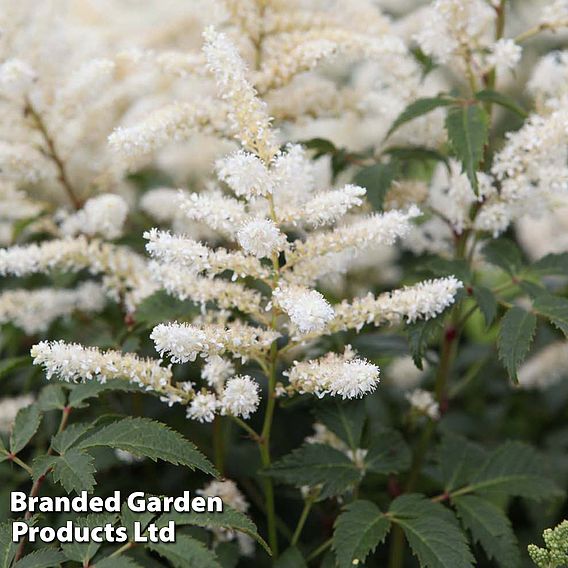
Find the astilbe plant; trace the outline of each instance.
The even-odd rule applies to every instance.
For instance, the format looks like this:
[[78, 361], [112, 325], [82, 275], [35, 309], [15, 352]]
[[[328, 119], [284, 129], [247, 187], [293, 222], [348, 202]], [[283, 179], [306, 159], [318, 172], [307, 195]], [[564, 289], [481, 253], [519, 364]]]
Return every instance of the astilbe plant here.
[[[176, 566], [419, 566], [434, 568], [524, 565], [520, 547], [566, 512], [561, 484], [568, 479], [564, 375], [568, 349], [567, 248], [560, 229], [568, 192], [568, 90], [554, 75], [568, 78], [566, 52], [544, 53], [527, 84], [536, 106], [530, 113], [503, 89], [534, 37], [568, 28], [568, 6], [559, 0], [543, 8], [536, 24], [514, 36], [519, 17], [505, 0], [437, 0], [392, 21], [367, 1], [338, 2], [336, 6], [241, 0], [222, 2], [209, 14], [173, 7], [171, 18], [189, 17], [187, 40], [202, 50], [177, 49], [178, 33], [167, 26], [155, 36], [146, 30], [148, 46], [126, 48], [112, 26], [93, 43], [93, 53], [73, 50], [74, 32], [91, 28], [68, 18], [64, 44], [76, 73], [55, 69], [26, 44], [26, 27], [13, 27], [0, 70], [1, 106], [6, 110], [0, 146], [0, 234], [7, 247], [0, 250], [0, 272], [8, 284], [0, 295], [1, 375], [10, 377], [14, 396], [0, 400], [0, 430], [12, 433], [0, 446], [1, 474], [10, 488], [27, 487], [32, 495], [115, 489], [177, 493], [188, 486], [204, 495], [220, 495], [227, 506], [222, 515], [180, 515], [176, 544], [37, 545], [10, 542], [10, 520], [0, 526], [1, 565], [79, 563], [87, 567], [169, 562]], [[529, 555], [539, 567], [565, 562], [565, 523], [544, 535], [548, 550], [529, 545]], [[113, 467], [136, 470], [147, 487], [113, 474]], [[131, 524], [134, 515], [124, 510], [105, 522]], [[79, 518], [86, 527], [103, 522], [99, 516]], [[37, 15], [44, 27], [58, 12]], [[533, 228], [538, 214], [549, 231]], [[529, 502], [551, 503], [546, 513]], [[525, 362], [533, 341], [538, 350]], [[27, 512], [28, 523], [44, 522]], [[36, 396], [27, 391], [41, 381]]]

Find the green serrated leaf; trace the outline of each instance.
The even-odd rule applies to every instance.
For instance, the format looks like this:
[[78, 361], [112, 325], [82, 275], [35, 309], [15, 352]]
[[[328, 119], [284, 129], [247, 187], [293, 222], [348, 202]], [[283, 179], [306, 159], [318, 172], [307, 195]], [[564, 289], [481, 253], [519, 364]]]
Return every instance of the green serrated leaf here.
[[396, 175], [396, 165], [390, 162], [388, 163], [378, 163], [360, 170], [353, 179], [353, 183], [367, 189], [367, 196], [368, 200], [372, 205], [375, 210], [382, 210], [385, 197]]
[[384, 541], [390, 529], [390, 522], [375, 504], [369, 501], [359, 500], [348, 505], [335, 522], [332, 547], [336, 555], [339, 568], [350, 568], [364, 562], [369, 553], [373, 552], [379, 543]]
[[284, 551], [284, 552], [276, 561], [273, 568], [307, 568], [307, 564], [304, 558], [300, 552], [297, 547], [290, 547]]
[[440, 468], [445, 491], [449, 493], [457, 488], [468, 484], [484, 462], [486, 461], [487, 454], [483, 448], [461, 436], [447, 431], [443, 436], [440, 444], [438, 448], [438, 461]]
[[118, 379], [114, 379], [103, 383], [96, 381], [91, 381], [75, 385], [69, 396], [68, 406], [75, 408], [82, 408], [87, 406], [86, 400], [96, 397], [105, 392], [111, 391], [130, 392], [136, 392], [140, 391], [140, 387], [125, 380]]
[[497, 91], [486, 89], [475, 94], [475, 98], [483, 102], [489, 102], [497, 104], [515, 113], [525, 119], [529, 114], [520, 106], [519, 106], [513, 98]]
[[421, 370], [423, 370], [423, 359], [430, 341], [432, 341], [436, 334], [440, 332], [442, 328], [442, 318], [438, 317], [427, 320], [420, 320], [406, 326], [410, 351], [415, 365]]
[[423, 270], [436, 277], [455, 276], [464, 283], [470, 282], [472, 279], [472, 274], [466, 261], [459, 259], [446, 259], [438, 256], [434, 256], [421, 263], [418, 267], [419, 270]]
[[155, 461], [159, 459], [177, 465], [183, 465], [191, 469], [197, 468], [206, 473], [216, 476], [218, 475], [214, 467], [204, 455], [199, 452], [195, 446], [180, 434], [161, 423], [145, 418], [126, 418], [119, 421], [111, 423], [83, 439], [78, 447], [84, 449], [101, 446], [124, 450], [141, 457], [147, 457]]
[[564, 298], [547, 294], [541, 294], [534, 299], [533, 306], [534, 310], [549, 320], [551, 324], [558, 328], [564, 335], [568, 337], [568, 300]]
[[329, 446], [322, 444], [311, 444], [307, 443], [274, 463], [265, 473], [280, 480], [300, 487], [306, 485], [311, 486], [324, 485], [319, 499], [341, 494], [354, 483], [360, 480], [361, 472], [345, 454]]
[[453, 513], [439, 503], [433, 503], [423, 495], [413, 494], [406, 494], [395, 499], [391, 504], [389, 514], [391, 521], [401, 527], [411, 548], [413, 553], [418, 559], [422, 568], [472, 568], [475, 561], [471, 553], [465, 536], [461, 530]]
[[326, 154], [334, 154], [337, 150], [336, 146], [330, 141], [326, 139], [320, 138], [315, 138], [308, 140], [300, 142], [304, 147], [310, 150], [314, 150], [316, 158]]
[[316, 406], [315, 412], [316, 420], [322, 423], [332, 432], [342, 440], [353, 450], [359, 447], [364, 424], [366, 419], [364, 404], [363, 400], [357, 400], [353, 401], [324, 401]]
[[[72, 542], [62, 544], [62, 550], [67, 559], [82, 563], [83, 566], [88, 566], [90, 561], [98, 551], [103, 544], [91, 541], [87, 543]], [[93, 514], [73, 519], [73, 525], [80, 527], [88, 527], [92, 529], [96, 527], [103, 527], [108, 524], [114, 525], [117, 519], [117, 514], [106, 514]]]
[[568, 275], [568, 252], [558, 253], [549, 254], [540, 259], [532, 264], [528, 269], [530, 273], [540, 276], [553, 276], [555, 275], [564, 276]]
[[52, 470], [52, 474], [54, 481], [60, 483], [68, 493], [74, 491], [78, 493], [83, 490], [91, 492], [96, 483], [94, 476], [95, 471], [94, 462], [94, 458], [87, 452], [72, 448], [63, 455], [56, 457], [51, 464]]
[[522, 256], [520, 251], [516, 245], [510, 240], [502, 238], [497, 240], [492, 240], [483, 247], [483, 255], [488, 262], [498, 267], [513, 276], [518, 274], [521, 270], [523, 266]]
[[25, 556], [14, 565], [14, 568], [53, 568], [58, 566], [66, 560], [65, 556], [59, 551], [53, 548], [44, 548]]
[[56, 452], [60, 454], [63, 454], [70, 448], [88, 431], [92, 428], [92, 424], [79, 423], [70, 425], [64, 430], [55, 435], [52, 439], [51, 445]]
[[271, 550], [266, 543], [258, 533], [256, 525], [244, 514], [225, 504], [222, 512], [212, 513], [207, 512], [201, 513], [189, 512], [191, 513], [184, 513], [172, 512], [162, 515], [156, 523], [160, 526], [165, 526], [169, 521], [173, 520], [176, 525], [190, 525], [211, 528], [224, 528], [244, 533], [254, 539], [265, 549], [268, 554], [271, 554]]
[[38, 406], [44, 412], [57, 409], [62, 411], [66, 405], [67, 397], [65, 389], [61, 385], [55, 384], [46, 386], [42, 389], [38, 397]]
[[462, 164], [462, 170], [467, 176], [475, 193], [478, 194], [478, 188], [477, 171], [483, 157], [483, 151], [488, 138], [488, 116], [480, 104], [454, 106], [449, 109], [445, 123], [450, 144], [456, 156]]
[[530, 346], [533, 340], [536, 327], [537, 320], [535, 315], [516, 306], [508, 310], [508, 311], [501, 321], [498, 340], [498, 346], [499, 358], [503, 363], [507, 371], [509, 376], [514, 382], [518, 382], [517, 373], [518, 368], [527, 355]]
[[405, 471], [410, 467], [411, 457], [410, 449], [399, 432], [395, 430], [385, 429], [384, 431], [374, 434], [371, 440], [364, 462], [367, 470], [385, 475], [398, 472]]
[[0, 568], [10, 568], [18, 546], [17, 543], [12, 542], [12, 522], [7, 522], [0, 524]]
[[175, 543], [149, 543], [147, 547], [172, 563], [175, 568], [222, 568], [213, 552], [208, 549], [198, 540], [187, 535], [177, 535]]
[[489, 327], [493, 322], [497, 313], [497, 301], [494, 294], [489, 288], [482, 286], [473, 286], [473, 295], [485, 320], [486, 326]]
[[440, 96], [439, 97], [423, 98], [417, 100], [408, 105], [404, 111], [397, 117], [387, 134], [387, 138], [397, 129], [404, 124], [418, 117], [428, 113], [438, 108], [451, 105], [455, 103], [455, 101], [451, 99]]
[[420, 146], [409, 146], [407, 147], [390, 147], [383, 151], [384, 154], [387, 154], [401, 161], [417, 160], [418, 161], [435, 161], [442, 162], [447, 165], [448, 163], [448, 157], [434, 149]]
[[485, 462], [472, 479], [468, 487], [468, 492], [487, 493], [499, 493], [507, 495], [524, 497], [538, 500], [555, 497], [562, 493], [556, 485], [550, 478], [543, 469], [542, 458], [531, 446], [518, 442], [506, 442], [489, 455]]
[[521, 557], [517, 540], [512, 530], [510, 521], [500, 508], [486, 500], [474, 495], [464, 495], [451, 500], [465, 528], [471, 532], [474, 540], [480, 543], [489, 558], [495, 559], [502, 568], [518, 568], [521, 564]]
[[129, 535], [134, 535], [134, 523], [136, 522], [140, 523], [140, 529], [145, 530], [150, 523], [157, 515], [156, 513], [148, 512], [138, 513], [132, 512], [125, 501], [121, 508], [121, 525], [126, 528]]
[[108, 557], [102, 559], [95, 564], [93, 568], [141, 568], [141, 565], [134, 561], [133, 559], [123, 555], [119, 556], [113, 557], [112, 558]]
[[34, 403], [18, 411], [12, 429], [10, 440], [10, 451], [14, 454], [19, 453], [29, 442], [38, 429], [42, 419], [42, 415], [37, 404]]
[[26, 366], [31, 366], [32, 362], [30, 356], [26, 355], [25, 356], [21, 356], [3, 359], [0, 363], [0, 379], [6, 377], [13, 371], [19, 368]]

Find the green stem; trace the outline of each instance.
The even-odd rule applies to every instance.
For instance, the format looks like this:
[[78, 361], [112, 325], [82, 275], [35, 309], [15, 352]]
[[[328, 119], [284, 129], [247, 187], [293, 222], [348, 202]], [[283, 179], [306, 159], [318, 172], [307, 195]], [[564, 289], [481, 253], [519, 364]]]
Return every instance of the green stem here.
[[223, 476], [224, 472], [224, 431], [223, 427], [224, 423], [220, 415], [216, 415], [213, 422], [213, 437], [214, 457], [215, 465], [220, 474]]
[[[262, 465], [265, 470], [271, 466], [270, 444], [270, 437], [276, 400], [274, 394], [276, 379], [276, 364], [277, 350], [276, 343], [274, 343], [271, 350], [271, 359], [270, 372], [268, 376], [268, 401], [262, 430], [259, 445]], [[278, 555], [278, 542], [276, 525], [275, 504], [273, 483], [271, 477], [265, 476], [263, 480], [263, 484], [265, 496], [268, 530], [268, 538], [269, 544], [275, 559]]]
[[308, 563], [315, 559], [322, 554], [329, 548], [331, 547], [333, 540], [334, 539], [330, 538], [308, 555], [307, 559], [306, 559]]
[[[61, 418], [57, 433], [58, 434], [62, 432], [66, 428], [72, 408], [66, 405], [63, 409]], [[47, 475], [47, 471], [46, 473], [38, 477], [33, 484], [28, 497], [34, 497], [38, 496], [41, 487]], [[19, 545], [14, 558], [14, 562], [16, 562], [23, 556], [27, 540], [24, 536]], [[29, 509], [24, 516], [24, 520], [28, 520], [32, 517], [32, 513]], [[54, 451], [53, 447], [51, 444], [46, 455], [52, 455]]]
[[32, 473], [32, 468], [29, 466], [19, 458], [16, 455], [8, 454], [8, 460], [13, 462], [14, 463], [15, 463], [25, 470], [31, 477]]
[[108, 558], [116, 557], [127, 551], [132, 548], [137, 544], [133, 542], [128, 542], [115, 551], [110, 555], [109, 554]]
[[311, 510], [313, 503], [313, 498], [308, 498], [305, 502], [303, 509], [291, 541], [291, 546], [296, 546], [298, 542], [302, 532], [303, 528]]

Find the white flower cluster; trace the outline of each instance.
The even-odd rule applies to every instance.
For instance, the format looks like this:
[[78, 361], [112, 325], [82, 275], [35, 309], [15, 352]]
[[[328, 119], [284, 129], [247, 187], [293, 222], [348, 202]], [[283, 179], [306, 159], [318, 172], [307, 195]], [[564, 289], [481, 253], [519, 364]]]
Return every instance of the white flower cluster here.
[[11, 291], [7, 291], [0, 294], [0, 324], [12, 323], [23, 330], [28, 335], [45, 332], [56, 319], [69, 315], [76, 311], [87, 313], [95, 313], [100, 311], [105, 307], [106, 299], [103, 288], [94, 282], [86, 282], [74, 289], [63, 289], [45, 288], [30, 290], [19, 289]]
[[415, 411], [426, 416], [432, 420], [439, 420], [441, 415], [439, 405], [431, 392], [418, 388], [406, 394], [406, 397], [412, 408]]
[[8, 433], [12, 427], [14, 421], [18, 412], [22, 409], [28, 406], [34, 402], [34, 396], [30, 394], [26, 394], [13, 397], [5, 397], [0, 399], [0, 432], [4, 433]]
[[115, 351], [109, 351], [103, 352], [96, 348], [60, 341], [42, 341], [32, 347], [31, 354], [34, 359], [34, 364], [43, 366], [46, 372], [46, 378], [51, 379], [54, 375], [67, 382], [74, 382], [96, 380], [102, 383], [114, 379], [125, 379], [138, 385], [147, 390], [155, 390], [159, 392], [167, 392], [171, 384], [172, 373], [169, 367], [162, 367], [159, 361], [140, 358], [130, 353], [122, 353]]
[[563, 379], [567, 378], [568, 358], [568, 343], [561, 341], [550, 343], [545, 347], [523, 363], [519, 370], [519, 384], [526, 389], [544, 389], [556, 384]]
[[290, 370], [284, 373], [289, 378], [291, 390], [301, 393], [313, 393], [320, 397], [328, 394], [332, 396], [339, 396], [343, 399], [358, 398], [375, 390], [379, 382], [379, 367], [364, 360], [356, 358], [355, 352], [348, 345], [343, 354], [329, 353], [319, 359], [299, 362], [295, 361]]

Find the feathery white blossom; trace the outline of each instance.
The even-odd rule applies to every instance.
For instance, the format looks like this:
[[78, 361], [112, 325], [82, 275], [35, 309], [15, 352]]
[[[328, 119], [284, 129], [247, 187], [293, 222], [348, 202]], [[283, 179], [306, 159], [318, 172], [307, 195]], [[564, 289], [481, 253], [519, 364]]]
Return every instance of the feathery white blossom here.
[[249, 375], [238, 376], [228, 380], [222, 392], [219, 403], [222, 415], [229, 415], [246, 419], [250, 418], [250, 414], [254, 413], [258, 407], [260, 400], [258, 385]]
[[533, 355], [526, 361], [521, 366], [519, 370], [519, 383], [523, 388], [528, 389], [535, 388], [544, 389], [558, 383], [562, 379], [568, 377], [568, 342], [562, 341], [557, 341], [548, 345]]
[[496, 67], [498, 71], [511, 70], [515, 68], [520, 61], [522, 56], [522, 48], [511, 39], [501, 38], [496, 43], [491, 46], [491, 52], [487, 59], [489, 65]]
[[217, 355], [213, 355], [208, 357], [206, 362], [202, 369], [201, 374], [202, 379], [212, 388], [219, 392], [221, 391], [227, 379], [235, 374], [235, 369], [231, 361]]
[[0, 66], [0, 92], [5, 96], [12, 98], [19, 99], [26, 95], [37, 77], [36, 73], [28, 63], [19, 59], [13, 58], [5, 61]]
[[334, 316], [334, 311], [332, 307], [318, 291], [296, 286], [289, 286], [276, 288], [273, 293], [273, 299], [279, 307], [287, 313], [293, 323], [301, 333], [306, 333], [323, 330], [328, 322], [332, 320]]
[[198, 392], [193, 397], [187, 409], [187, 417], [191, 419], [196, 420], [202, 423], [207, 422], [213, 422], [218, 405], [218, 404], [215, 394]]
[[262, 258], [269, 257], [283, 249], [286, 242], [285, 236], [271, 219], [258, 218], [246, 222], [239, 230], [237, 234], [237, 239], [244, 251], [258, 258]]
[[8, 433], [11, 429], [16, 416], [21, 409], [25, 408], [34, 402], [34, 396], [30, 394], [25, 394], [13, 397], [5, 397], [0, 399], [0, 432], [4, 433]]
[[148, 390], [156, 390], [161, 391], [170, 385], [172, 374], [170, 369], [160, 365], [160, 361], [140, 358], [130, 353], [122, 353], [110, 350], [103, 352], [93, 347], [85, 347], [77, 344], [60, 341], [42, 341], [32, 347], [31, 352], [34, 364], [43, 366], [48, 380], [55, 376], [67, 382], [74, 382], [92, 380], [96, 380], [102, 383], [112, 379], [126, 379]]
[[106, 298], [102, 286], [93, 282], [86, 282], [71, 290], [63, 289], [43, 288], [32, 290], [19, 289], [15, 290], [8, 290], [0, 294], [0, 324], [9, 322], [20, 328], [29, 335], [46, 331], [53, 321], [58, 318], [70, 315], [75, 311], [89, 313], [102, 311], [106, 302]]
[[61, 225], [61, 231], [64, 236], [74, 236], [78, 234], [92, 235], [99, 235], [107, 239], [114, 239], [121, 236], [123, 228], [128, 212], [128, 206], [122, 197], [112, 194], [103, 194], [92, 198], [87, 201], [81, 210], [65, 218]]
[[222, 159], [217, 161], [216, 166], [218, 178], [226, 183], [236, 195], [248, 199], [272, 193], [274, 184], [270, 173], [262, 161], [255, 155], [240, 150]]
[[408, 355], [403, 355], [405, 356], [396, 357], [389, 365], [386, 370], [386, 374], [389, 384], [399, 389], [408, 390], [416, 387], [419, 385], [425, 374], [425, 370], [420, 370], [414, 362], [412, 356]]
[[357, 398], [374, 391], [379, 382], [379, 368], [375, 365], [361, 359], [356, 358], [355, 353], [348, 345], [343, 354], [329, 353], [319, 359], [299, 362], [295, 361], [290, 370], [284, 373], [288, 378], [293, 389], [301, 393], [313, 393], [320, 397], [326, 394], [333, 396], [339, 396], [343, 399]]
[[454, 303], [457, 292], [463, 287], [462, 283], [453, 276], [432, 280], [428, 280], [383, 294], [377, 297], [371, 294], [355, 299], [351, 302], [345, 301], [335, 307], [335, 319], [327, 326], [330, 331], [353, 328], [359, 330], [366, 324], [399, 323], [404, 320], [411, 323], [419, 319], [431, 319], [443, 312], [446, 308]]
[[269, 163], [279, 150], [271, 126], [265, 102], [258, 97], [255, 89], [249, 81], [247, 67], [234, 46], [225, 34], [218, 32], [212, 27], [208, 27], [204, 32], [205, 43], [203, 49], [209, 68], [215, 77], [221, 98], [227, 102], [230, 108], [228, 115], [235, 135], [240, 141], [244, 148], [258, 155], [265, 163]]
[[416, 389], [405, 395], [412, 408], [419, 413], [423, 414], [433, 420], [439, 420], [440, 416], [440, 409], [431, 392], [421, 389]]

